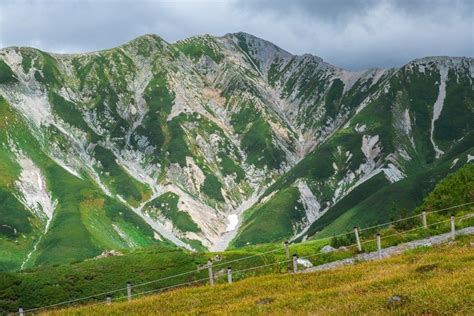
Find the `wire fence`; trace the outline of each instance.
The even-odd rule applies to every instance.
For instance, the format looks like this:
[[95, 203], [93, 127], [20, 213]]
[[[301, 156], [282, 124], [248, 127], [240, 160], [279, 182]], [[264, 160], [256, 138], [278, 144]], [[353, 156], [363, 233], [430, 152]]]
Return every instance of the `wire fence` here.
[[[80, 302], [86, 302], [90, 300], [108, 297], [107, 301], [104, 300], [87, 305], [89, 306], [100, 305], [109, 302], [123, 300], [127, 298], [130, 300], [134, 297], [160, 292], [209, 281], [211, 276], [204, 278], [144, 291], [131, 294], [131, 286], [124, 287], [79, 298], [64, 301], [48, 305], [23, 310], [22, 308], [16, 313], [22, 316], [25, 314], [55, 308]], [[235, 259], [214, 264], [210, 263], [210, 271], [212, 271], [212, 267], [218, 267], [251, 259], [279, 252], [286, 252], [287, 256], [289, 251], [281, 246], [275, 249]], [[132, 285], [134, 289], [148, 285], [184, 276], [198, 273], [205, 270], [196, 270], [188, 271]], [[291, 259], [287, 257], [286, 259], [261, 265], [255, 266], [234, 271], [235, 274], [239, 273], [241, 274], [247, 272], [279, 265], [287, 264], [291, 262], [295, 263], [295, 258]], [[399, 235], [403, 235], [417, 230], [424, 229], [445, 223], [452, 220], [448, 219], [402, 231], [381, 237], [381, 239], [385, 239]], [[420, 217], [421, 213], [411, 216], [357, 230], [363, 232], [376, 228], [385, 227], [397, 223]], [[426, 215], [432, 214], [467, 206], [474, 204], [474, 202], [470, 202], [428, 212], [426, 212]], [[295, 244], [299, 245], [316, 242], [338, 237], [346, 236], [353, 231], [348, 232]], [[369, 243], [376, 241], [376, 239], [358, 241], [358, 234], [356, 243], [348, 245], [347, 248]], [[298, 259], [306, 259], [326, 255], [318, 249], [317, 253], [304, 256]], [[112, 298], [111, 295], [117, 293], [127, 291], [127, 297], [123, 296]], [[471, 213], [457, 218], [459, 220], [466, 218], [472, 217], [474, 213]]]

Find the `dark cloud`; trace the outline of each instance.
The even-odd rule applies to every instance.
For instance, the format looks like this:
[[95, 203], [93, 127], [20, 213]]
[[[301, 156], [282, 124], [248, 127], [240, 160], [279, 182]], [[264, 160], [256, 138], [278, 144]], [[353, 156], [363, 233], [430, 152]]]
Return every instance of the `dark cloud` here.
[[238, 3], [243, 7], [247, 9], [254, 10], [272, 11], [281, 15], [298, 12], [320, 20], [326, 21], [332, 24], [336, 22], [345, 22], [365, 16], [375, 9], [380, 6], [388, 6], [395, 11], [399, 11], [409, 15], [420, 15], [436, 17], [437, 13], [457, 11], [460, 15], [472, 16], [474, 3], [472, 0], [298, 0], [294, 1], [280, 0], [239, 0]]
[[66, 52], [82, 52], [113, 47], [146, 33], [156, 33], [170, 42], [194, 35], [206, 33], [220, 35], [231, 32], [244, 31], [266, 39], [291, 52], [299, 54], [310, 53], [317, 55], [334, 64], [346, 68], [357, 69], [375, 66], [381, 67], [398, 66], [414, 58], [430, 55], [474, 56], [473, 21], [473, 1], [407, 0], [300, 0], [231, 0], [227, 1], [211, 0], [193, 1], [189, 0], [162, 1], [140, 0], [62, 0], [2, 0], [0, 4], [0, 46], [33, 46], [47, 51]]
[[263, 11], [276, 13], [280, 16], [286, 16], [297, 13], [309, 16], [332, 24], [343, 23], [349, 19], [353, 19], [366, 14], [368, 10], [379, 2], [379, 0], [362, 0], [358, 1], [342, 0], [320, 0], [316, 1], [312, 0], [288, 1], [282, 0], [242, 0], [238, 2], [247, 10], [259, 12]]
[[165, 28], [175, 23], [171, 15], [167, 13], [168, 8], [164, 5], [147, 1], [69, 1], [48, 0], [44, 1], [8, 1], [1, 6], [1, 35], [0, 40], [6, 45], [29, 45], [38, 46], [46, 50], [79, 51], [101, 49], [116, 46], [135, 37], [154, 30], [158, 33], [161, 28]]

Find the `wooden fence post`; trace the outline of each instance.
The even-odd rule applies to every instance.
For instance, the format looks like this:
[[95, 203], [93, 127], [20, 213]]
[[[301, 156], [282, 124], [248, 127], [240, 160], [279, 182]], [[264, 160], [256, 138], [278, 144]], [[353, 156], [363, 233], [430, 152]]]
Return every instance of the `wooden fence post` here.
[[19, 316], [24, 316], [24, 309], [21, 307], [19, 307]]
[[451, 237], [454, 241], [456, 233], [455, 230], [455, 217], [453, 213], [451, 216], [451, 235], [452, 235]]
[[128, 281], [127, 284], [127, 298], [129, 302], [132, 300], [132, 285], [130, 281]]
[[284, 244], [285, 252], [287, 263], [287, 271], [290, 271], [291, 267], [290, 269], [290, 261], [289, 263], [290, 259], [289, 246], [289, 241], [285, 241]]
[[214, 278], [212, 268], [212, 261], [210, 260], [208, 260], [208, 267], [209, 277], [210, 285], [213, 286], [214, 284]]
[[233, 280], [232, 279], [232, 268], [230, 267], [228, 267], [227, 270], [228, 283], [231, 284]]
[[427, 216], [426, 211], [423, 211], [422, 214], [422, 223], [424, 228], [426, 229], [428, 227], [427, 224]]
[[362, 248], [359, 236], [358, 228], [355, 225], [354, 227], [354, 231], [357, 247], [358, 251], [361, 252], [362, 250]]
[[293, 256], [293, 273], [297, 273], [298, 269], [297, 264], [297, 259], [299, 257], [295, 254]]
[[106, 304], [109, 305], [111, 304], [111, 296], [110, 295], [106, 297]]
[[380, 233], [377, 233], [376, 238], [377, 243], [378, 259], [382, 259], [382, 255], [381, 242], [381, 237]]

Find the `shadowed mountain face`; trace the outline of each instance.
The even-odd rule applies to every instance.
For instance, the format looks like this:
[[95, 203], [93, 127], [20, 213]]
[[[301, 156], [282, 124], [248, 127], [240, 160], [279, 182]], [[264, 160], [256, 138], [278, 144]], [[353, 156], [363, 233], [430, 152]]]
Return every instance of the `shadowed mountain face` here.
[[222, 37], [198, 36], [171, 44], [154, 35], [143, 36], [115, 49], [86, 54], [59, 55], [28, 48], [7, 48], [0, 51], [0, 244], [0, 270], [86, 259], [99, 255], [103, 250], [147, 247], [157, 243], [170, 243], [189, 249], [222, 250], [226, 247], [334, 234], [353, 226], [383, 221], [412, 210], [439, 179], [474, 159], [474, 59], [468, 58], [432, 57], [416, 60], [398, 69], [372, 69], [356, 72], [343, 70], [311, 55], [295, 56], [263, 40], [243, 32]]

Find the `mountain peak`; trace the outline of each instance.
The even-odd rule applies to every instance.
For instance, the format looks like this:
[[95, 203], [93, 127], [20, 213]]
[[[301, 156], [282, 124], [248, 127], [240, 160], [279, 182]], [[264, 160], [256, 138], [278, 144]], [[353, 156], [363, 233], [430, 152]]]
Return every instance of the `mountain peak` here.
[[278, 46], [268, 41], [251, 34], [244, 32], [238, 32], [234, 33], [230, 33], [226, 34], [223, 38], [231, 39], [232, 40], [237, 40], [241, 44], [245, 43], [247, 46], [251, 46], [260, 49], [271, 50], [283, 54], [292, 55], [292, 54]]
[[143, 43], [147, 42], [148, 43], [166, 43], [166, 41], [164, 39], [157, 35], [152, 33], [148, 33], [150, 34], [145, 34], [137, 37], [124, 44], [125, 45], [134, 45]]

